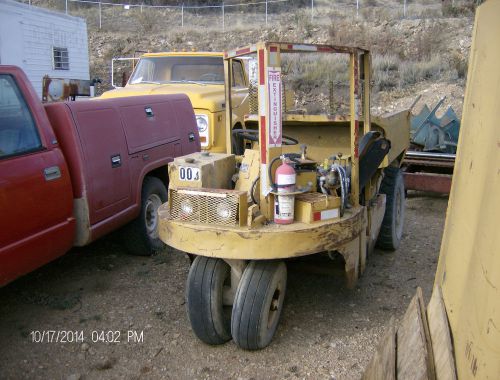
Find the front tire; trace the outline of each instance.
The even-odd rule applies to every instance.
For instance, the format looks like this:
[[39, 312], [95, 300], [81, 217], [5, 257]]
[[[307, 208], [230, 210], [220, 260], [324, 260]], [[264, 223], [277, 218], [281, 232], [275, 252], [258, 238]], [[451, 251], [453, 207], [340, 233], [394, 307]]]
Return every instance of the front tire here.
[[230, 327], [231, 315], [231, 305], [223, 305], [223, 292], [225, 287], [229, 286], [230, 278], [230, 266], [221, 259], [209, 258], [201, 256], [197, 256], [190, 268], [187, 283], [187, 292], [186, 292], [188, 316], [193, 330], [196, 336], [206, 344], [215, 345], [223, 344], [231, 339]]
[[233, 340], [239, 347], [249, 350], [261, 349], [269, 345], [276, 331], [285, 298], [287, 275], [286, 264], [282, 261], [252, 261], [245, 269], [237, 290], [232, 312], [231, 329]]
[[138, 218], [132, 222], [126, 229], [126, 236], [127, 250], [132, 254], [140, 256], [149, 256], [157, 253], [161, 251], [165, 248], [165, 244], [159, 237], [159, 221], [158, 208], [168, 200], [167, 191], [162, 181], [155, 177], [148, 176], [144, 178], [141, 194], [141, 209]]
[[386, 209], [377, 241], [377, 247], [386, 250], [394, 251], [398, 248], [402, 239], [403, 231], [405, 207], [405, 192], [403, 176], [401, 169], [397, 167], [387, 167], [384, 172], [385, 176], [381, 184], [380, 193], [386, 194]]

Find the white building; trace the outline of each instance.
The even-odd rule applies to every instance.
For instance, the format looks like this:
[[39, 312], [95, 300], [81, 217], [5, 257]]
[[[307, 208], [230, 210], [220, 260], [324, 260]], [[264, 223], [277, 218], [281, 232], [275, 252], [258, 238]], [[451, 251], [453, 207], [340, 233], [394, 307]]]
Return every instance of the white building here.
[[42, 80], [45, 75], [56, 78], [89, 80], [89, 62], [87, 28], [86, 23], [84, 19], [9, 0], [0, 0], [0, 64], [18, 66], [23, 69], [32, 83], [38, 95], [42, 97]]

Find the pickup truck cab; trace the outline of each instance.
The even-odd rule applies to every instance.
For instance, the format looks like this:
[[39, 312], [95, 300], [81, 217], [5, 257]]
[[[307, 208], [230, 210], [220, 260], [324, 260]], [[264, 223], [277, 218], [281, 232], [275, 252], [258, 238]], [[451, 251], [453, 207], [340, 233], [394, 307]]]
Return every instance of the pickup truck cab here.
[[[110, 98], [151, 94], [164, 94], [185, 93], [190, 99], [194, 109], [201, 142], [201, 149], [213, 152], [226, 152], [225, 113], [224, 64], [224, 56], [222, 52], [163, 52], [161, 53], [148, 53], [141, 56], [125, 87], [112, 90], [104, 93], [100, 98]], [[248, 88], [249, 84], [244, 62], [243, 60], [235, 60], [232, 67], [233, 75], [232, 104], [233, 114], [233, 129], [242, 129], [244, 117], [249, 113]]]
[[157, 209], [167, 198], [168, 175], [167, 164], [176, 156], [201, 150], [195, 118], [189, 99], [184, 95], [163, 95], [104, 100], [70, 102], [42, 105], [23, 71], [15, 66], [0, 66], [0, 286], [5, 284], [63, 254], [73, 246], [83, 246], [130, 222], [125, 243], [129, 251], [137, 254], [148, 255], [163, 248], [163, 244], [158, 237]]

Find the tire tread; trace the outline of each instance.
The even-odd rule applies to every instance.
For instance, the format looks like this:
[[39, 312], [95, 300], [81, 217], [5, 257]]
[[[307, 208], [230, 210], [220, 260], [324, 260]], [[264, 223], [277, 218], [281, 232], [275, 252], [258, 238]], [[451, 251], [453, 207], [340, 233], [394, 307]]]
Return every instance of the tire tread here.
[[387, 167], [384, 171], [385, 175], [380, 186], [380, 193], [386, 194], [386, 208], [376, 244], [377, 247], [386, 250], [394, 251], [399, 245], [399, 241], [396, 241], [396, 238], [393, 233], [393, 210], [395, 206], [395, 194], [398, 178], [403, 176], [399, 167]]
[[167, 199], [167, 191], [162, 181], [158, 178], [150, 176], [146, 176], [144, 179], [141, 191], [141, 206], [140, 215], [123, 229], [123, 235], [127, 250], [130, 254], [138, 256], [150, 256], [161, 252], [166, 246], [161, 240], [151, 241], [148, 236], [146, 227], [143, 221], [143, 200], [153, 191], [158, 192], [164, 203]]
[[[270, 294], [270, 289], [276, 274], [284, 263], [273, 261], [252, 261], [247, 267], [244, 272], [237, 290], [232, 316], [231, 327], [231, 333], [236, 344], [243, 349], [252, 350], [260, 349], [266, 346], [269, 342], [260, 343], [260, 337], [259, 332], [261, 331], [263, 324], [268, 322], [262, 320], [262, 311], [266, 301]], [[276, 329], [277, 323], [270, 330], [272, 338]]]
[[189, 272], [186, 291], [188, 315], [193, 330], [196, 336], [205, 343], [212, 345], [217, 345], [222, 344], [231, 339], [230, 328], [229, 322], [226, 327], [226, 331], [219, 331], [215, 323], [215, 318], [223, 318], [223, 314], [219, 316], [215, 315], [212, 307], [213, 299], [213, 294], [212, 290], [219, 276], [225, 270], [224, 265], [227, 265], [220, 259], [209, 258], [201, 256], [197, 256], [192, 265]]

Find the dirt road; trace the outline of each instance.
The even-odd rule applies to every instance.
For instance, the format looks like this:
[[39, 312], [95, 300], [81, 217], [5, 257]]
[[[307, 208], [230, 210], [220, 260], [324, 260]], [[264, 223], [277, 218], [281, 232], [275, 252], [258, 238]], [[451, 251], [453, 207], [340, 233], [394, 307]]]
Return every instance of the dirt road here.
[[76, 249], [60, 259], [0, 290], [0, 379], [138, 379], [142, 378], [165, 379], [354, 379], [359, 378], [391, 316], [401, 318], [417, 286], [423, 287], [425, 298], [429, 299], [443, 230], [447, 198], [411, 194], [408, 199], [404, 240], [400, 249], [393, 253], [377, 251], [369, 257], [365, 273], [354, 290], [346, 290], [339, 266], [325, 257], [288, 263], [289, 283], [285, 309], [276, 337], [267, 349], [257, 352], [242, 351], [231, 342], [219, 347], [210, 347], [197, 340], [191, 332], [185, 309], [184, 293], [189, 261], [183, 254], [172, 252], [150, 258], [140, 258], [125, 255], [116, 237], [109, 237], [83, 249]]

